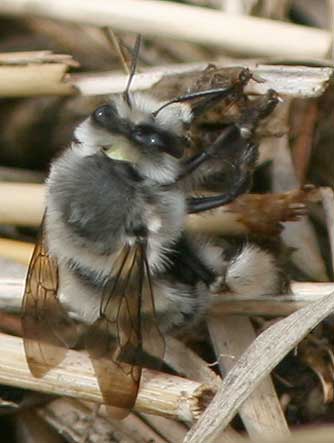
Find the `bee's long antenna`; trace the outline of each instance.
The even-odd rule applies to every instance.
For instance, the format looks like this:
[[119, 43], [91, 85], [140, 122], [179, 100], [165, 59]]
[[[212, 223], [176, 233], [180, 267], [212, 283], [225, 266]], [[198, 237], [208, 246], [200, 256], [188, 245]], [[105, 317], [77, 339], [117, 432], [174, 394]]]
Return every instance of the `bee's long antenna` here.
[[123, 96], [130, 108], [131, 108], [131, 104], [130, 100], [129, 91], [132, 81], [136, 71], [139, 53], [142, 38], [139, 34], [136, 39], [134, 50], [133, 60], [132, 61], [130, 73], [125, 91], [124, 90]]
[[165, 103], [152, 113], [153, 116], [156, 117], [158, 113], [166, 107], [174, 103], [189, 101], [200, 98], [204, 97], [213, 96], [220, 94], [225, 94], [231, 91], [231, 87], [227, 87], [225, 88], [215, 88], [208, 90], [200, 91], [191, 93], [181, 96], [179, 96]]
[[203, 113], [207, 109], [213, 106], [220, 100], [222, 100], [230, 95], [237, 95], [241, 93], [249, 80], [253, 78], [253, 74], [246, 67], [240, 71], [238, 80], [230, 86], [218, 88], [212, 88], [208, 90], [193, 92], [191, 92], [185, 95], [179, 96], [165, 103], [152, 113], [152, 117], [156, 117], [159, 112], [171, 104], [176, 103], [190, 101], [203, 98], [197, 102], [195, 106], [192, 107], [193, 118], [197, 117]]

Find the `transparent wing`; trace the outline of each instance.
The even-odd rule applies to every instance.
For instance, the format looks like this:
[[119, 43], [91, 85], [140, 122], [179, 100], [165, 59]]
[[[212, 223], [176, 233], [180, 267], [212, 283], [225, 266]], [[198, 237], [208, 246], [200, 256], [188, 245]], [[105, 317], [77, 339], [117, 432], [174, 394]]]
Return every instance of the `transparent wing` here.
[[114, 265], [113, 280], [104, 292], [99, 317], [88, 330], [86, 345], [94, 366], [100, 388], [105, 401], [109, 405], [122, 410], [121, 415], [124, 416], [135, 405], [141, 374], [141, 370], [143, 366], [155, 367], [161, 363], [164, 352], [164, 342], [156, 322], [153, 293], [145, 246], [139, 242], [132, 246], [125, 246], [120, 253]]
[[27, 273], [26, 282], [22, 305], [22, 320], [24, 347], [27, 360], [31, 373], [37, 377], [41, 377], [52, 368], [56, 366], [64, 359], [67, 349], [74, 346], [78, 338], [77, 327], [74, 321], [71, 320], [58, 298], [58, 268], [56, 260], [48, 255], [46, 244], [43, 235], [44, 228], [42, 222], [39, 238], [34, 249]]

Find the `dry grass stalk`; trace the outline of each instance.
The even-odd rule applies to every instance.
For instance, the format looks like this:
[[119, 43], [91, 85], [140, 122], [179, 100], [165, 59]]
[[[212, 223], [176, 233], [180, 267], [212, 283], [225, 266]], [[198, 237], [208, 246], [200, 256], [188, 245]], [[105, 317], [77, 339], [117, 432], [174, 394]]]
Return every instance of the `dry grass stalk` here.
[[[244, 61], [218, 61], [212, 61], [218, 68], [240, 66], [248, 67], [263, 79], [263, 83], [250, 82], [245, 91], [252, 94], [264, 94], [269, 89], [274, 89], [280, 94], [295, 97], [317, 97], [322, 95], [328, 87], [333, 75], [333, 68], [313, 68], [302, 66], [298, 66], [260, 65], [256, 62]], [[123, 91], [127, 82], [127, 75], [117, 72], [109, 72], [111, 73], [89, 74], [74, 74], [67, 77], [68, 81], [83, 95], [99, 95], [104, 94], [119, 93]], [[208, 62], [204, 63], [196, 63], [172, 65], [147, 69], [142, 73], [136, 75], [131, 86], [132, 90], [148, 90], [163, 80], [181, 74], [190, 76], [195, 73], [203, 71], [207, 66]]]
[[320, 300], [292, 314], [266, 330], [253, 342], [224, 379], [220, 389], [204, 413], [190, 431], [183, 443], [198, 443], [203, 442], [212, 443], [231, 420], [245, 400], [270, 372], [313, 328], [334, 311], [334, 292]]
[[33, 183], [41, 183], [45, 178], [44, 174], [39, 172], [25, 169], [9, 167], [0, 166], [0, 182], [13, 182], [26, 183], [24, 182]]
[[0, 53], [0, 65], [23, 65], [32, 64], [55, 63], [60, 63], [64, 64], [68, 66], [77, 67], [78, 63], [73, 59], [71, 55], [65, 54], [55, 54], [51, 51], [45, 50], [43, 51], [33, 51], [11, 52]]
[[[183, 343], [171, 337], [166, 337], [166, 353], [164, 359], [168, 365], [178, 372], [178, 374], [182, 375], [192, 380], [212, 386], [214, 386], [217, 390], [222, 381], [208, 365], [208, 363], [203, 360], [190, 349], [186, 347]], [[219, 443], [234, 443], [241, 437], [232, 427], [227, 427], [222, 435], [220, 436]]]
[[[328, 278], [325, 264], [321, 254], [316, 234], [313, 226], [306, 216], [297, 222], [285, 224], [285, 228], [281, 234], [284, 242], [287, 246], [293, 249], [293, 253], [291, 255], [291, 259], [298, 268], [312, 279], [319, 281], [328, 281]], [[268, 143], [274, 143], [276, 148], [272, 166], [272, 184], [274, 192], [284, 192], [295, 189], [299, 186], [292, 161], [288, 135], [285, 135], [277, 140], [269, 140]], [[281, 113], [285, 115], [288, 124], [288, 118], [290, 103], [286, 101], [285, 107], [281, 106]]]
[[317, 101], [308, 101], [304, 106], [302, 118], [300, 124], [301, 130], [296, 141], [293, 145], [292, 155], [295, 168], [295, 172], [299, 182], [301, 185], [305, 183], [306, 178], [311, 159], [313, 142], [315, 130], [319, 115], [319, 107]]
[[0, 256], [4, 258], [12, 260], [19, 263], [26, 264], [29, 262], [32, 255], [33, 249], [33, 245], [29, 243], [15, 240], [0, 238]]
[[146, 1], [141, 4], [139, 9], [137, 0], [124, 0], [120, 2], [106, 2], [102, 0], [91, 2], [87, 0], [73, 0], [69, 2], [65, 0], [36, 0], [32, 3], [28, 0], [2, 0], [0, 7], [0, 13], [17, 16], [29, 14], [50, 18], [100, 26], [110, 26], [117, 30], [141, 33], [142, 35], [165, 37], [216, 46], [237, 53], [288, 57], [298, 54], [302, 57], [326, 57], [331, 41], [331, 33], [324, 31], [291, 24], [250, 17], [231, 16], [220, 11], [175, 4], [170, 2]]
[[[99, 403], [103, 403], [103, 399], [97, 384], [92, 365], [88, 357], [83, 353], [69, 350], [65, 359], [58, 367], [52, 370], [41, 379], [34, 378], [29, 371], [25, 358], [22, 339], [0, 333], [0, 352], [2, 356], [0, 371], [0, 382], [4, 384], [51, 394], [68, 396]], [[190, 422], [198, 418], [207, 405], [214, 392], [214, 387], [195, 382], [182, 378], [143, 369], [143, 376], [135, 407], [136, 411], [155, 414]]]
[[23, 294], [24, 286], [24, 279], [2, 279], [0, 286], [0, 310], [5, 312], [18, 313], [20, 312]]
[[330, 30], [332, 37], [332, 42], [328, 50], [328, 54], [329, 58], [333, 60], [334, 58], [334, 43], [333, 45], [334, 39], [334, 1], [332, 0], [328, 0], [326, 1], [329, 14], [330, 24]]
[[67, 71], [67, 65], [62, 63], [44, 63], [42, 64], [16, 65], [14, 66], [0, 66], [0, 95], [3, 97], [26, 97], [48, 95], [73, 95], [75, 91], [74, 87], [70, 84], [63, 81], [65, 75]]
[[1, 203], [0, 212], [0, 224], [5, 224], [23, 226], [39, 226], [44, 211], [45, 185], [26, 183], [6, 183], [2, 182], [0, 185], [0, 199]]
[[217, 296], [213, 300], [213, 304], [211, 314], [216, 316], [232, 314], [255, 315], [269, 316], [272, 317], [289, 315], [297, 310], [317, 301], [334, 291], [334, 283], [330, 282], [326, 283], [302, 282], [291, 282], [291, 293], [283, 295], [265, 296], [249, 296], [237, 297], [234, 295], [224, 295], [217, 300]]
[[[147, 423], [140, 417], [134, 414], [130, 414], [126, 419], [121, 421], [117, 420], [111, 420], [114, 428], [128, 435], [133, 436], [138, 443], [149, 443], [153, 442], [160, 443], [174, 443], [174, 441], [169, 441]], [[101, 413], [107, 418], [108, 417], [107, 413], [103, 413], [103, 407]]]
[[[227, 295], [224, 293], [221, 298], [216, 294], [212, 300], [211, 315], [217, 315], [219, 318], [221, 315], [234, 314], [274, 316], [285, 316], [324, 298], [327, 295], [334, 292], [334, 283], [292, 282], [292, 294], [268, 296], [262, 296], [238, 297], [234, 295]], [[175, 340], [171, 339], [167, 343], [166, 358], [169, 364], [182, 374], [186, 374], [188, 378], [212, 384], [217, 384], [218, 377], [213, 372], [198, 356], [190, 351], [186, 353], [184, 345], [180, 344], [174, 345]], [[16, 314], [20, 312], [23, 292], [24, 288], [24, 280], [21, 278], [0, 278], [0, 310], [6, 312]]]
[[[0, 54], [0, 92], [3, 97], [10, 97], [52, 95], [72, 95], [79, 92], [83, 95], [97, 95], [123, 92], [128, 79], [128, 75], [118, 72], [107, 72], [92, 74], [69, 74], [65, 76], [68, 66], [76, 66], [75, 61], [69, 56], [57, 55], [44, 51], [28, 53], [13, 53], [17, 56], [7, 56]], [[263, 83], [250, 82], [245, 91], [252, 94], [263, 94], [269, 89], [274, 89], [280, 94], [293, 97], [318, 97], [324, 93], [333, 77], [333, 68], [327, 67], [318, 67], [267, 65], [259, 65], [257, 61], [253, 62], [242, 60], [238, 62], [231, 60], [213, 61], [219, 67], [246, 66], [263, 78]], [[131, 86], [132, 90], [148, 90], [163, 80], [174, 77], [180, 74], [191, 76], [195, 73], [203, 71], [207, 66], [208, 62], [181, 64], [150, 68], [136, 75]], [[3, 64], [8, 59], [6, 64], [1, 65], [1, 55], [4, 59]], [[32, 63], [26, 64], [30, 56]]]
[[[279, 223], [287, 219], [294, 219], [301, 210], [296, 204], [305, 204], [318, 198], [319, 191], [307, 191], [294, 189], [285, 193], [269, 194], [249, 194], [239, 197], [233, 204], [224, 206], [208, 213], [189, 215], [187, 221], [187, 230], [214, 235], [230, 234], [235, 235], [246, 234], [255, 229], [257, 233], [271, 234], [275, 230], [280, 230]], [[21, 226], [39, 226], [44, 211], [45, 185], [39, 184], [9, 183], [0, 183], [0, 198], [2, 205], [0, 212], [0, 224], [7, 224]], [[259, 212], [261, 216], [257, 216]]]
[[327, 227], [331, 248], [331, 254], [332, 268], [334, 272], [334, 191], [330, 188], [321, 188], [321, 192], [325, 214]]
[[166, 351], [164, 361], [180, 374], [192, 380], [214, 386], [218, 387], [222, 380], [216, 374], [208, 365], [208, 363], [203, 360], [197, 354], [187, 347], [181, 342], [171, 337], [166, 337]]
[[[77, 400], [68, 398], [61, 398], [51, 402], [38, 410], [38, 414], [52, 427], [67, 438], [66, 439], [74, 443], [110, 442], [111, 437], [113, 442], [120, 442], [137, 443], [153, 441], [160, 443], [167, 443], [162, 439], [148, 426], [132, 414], [126, 419], [118, 422], [110, 418], [107, 413], [100, 408], [96, 411], [96, 406], [88, 402], [81, 402]], [[135, 425], [136, 432], [132, 432]]]
[[[277, 438], [289, 435], [288, 426], [276, 392], [270, 376], [267, 376], [249, 396], [240, 407], [238, 412], [251, 438], [256, 441], [260, 438], [270, 441], [274, 438]], [[249, 318], [237, 316], [213, 317], [208, 318], [208, 325], [212, 342], [217, 356], [218, 362], [223, 374], [230, 371], [247, 348], [257, 337]]]

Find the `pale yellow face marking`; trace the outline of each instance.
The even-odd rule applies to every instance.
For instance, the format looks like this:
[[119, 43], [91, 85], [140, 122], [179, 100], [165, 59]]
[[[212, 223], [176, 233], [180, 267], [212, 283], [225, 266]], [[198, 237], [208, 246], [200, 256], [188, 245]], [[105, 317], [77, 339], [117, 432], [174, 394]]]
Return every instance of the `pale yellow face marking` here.
[[106, 155], [110, 158], [115, 160], [119, 160], [128, 161], [127, 155], [124, 154], [126, 154], [122, 148], [123, 147], [112, 147], [105, 151]]
[[127, 139], [121, 136], [113, 136], [113, 142], [112, 146], [105, 151], [106, 155], [110, 158], [115, 160], [119, 160], [131, 162], [137, 162], [139, 155], [139, 151], [130, 144]]

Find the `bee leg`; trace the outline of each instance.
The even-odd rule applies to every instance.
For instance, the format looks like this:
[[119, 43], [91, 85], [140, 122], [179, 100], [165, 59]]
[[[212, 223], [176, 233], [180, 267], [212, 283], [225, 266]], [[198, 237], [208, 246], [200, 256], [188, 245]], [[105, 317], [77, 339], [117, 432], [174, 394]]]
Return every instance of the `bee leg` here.
[[239, 120], [237, 124], [243, 137], [249, 139], [254, 135], [259, 123], [271, 114], [279, 102], [282, 101], [278, 94], [273, 89], [269, 89], [265, 95], [258, 98], [252, 102], [252, 106], [246, 108], [241, 115]]
[[191, 197], [187, 199], [187, 203], [188, 213], [197, 213], [212, 209], [229, 203], [235, 200], [240, 195], [246, 193], [250, 189], [252, 182], [252, 175], [257, 155], [257, 145], [253, 144], [248, 144], [247, 147], [243, 153], [236, 172], [236, 177], [230, 190], [218, 195], [206, 197]]
[[205, 162], [209, 160], [214, 160], [218, 153], [220, 158], [227, 151], [235, 149], [237, 143], [240, 150], [240, 145], [246, 144], [242, 138], [239, 130], [235, 125], [231, 125], [226, 128], [210, 147], [198, 154], [188, 159], [184, 162], [182, 170], [177, 180], [181, 179], [190, 174], [201, 165]]
[[227, 204], [233, 201], [240, 195], [246, 193], [249, 189], [251, 185], [251, 177], [243, 177], [239, 184], [229, 191], [216, 196], [204, 197], [192, 197], [187, 200], [187, 205], [188, 209], [187, 211], [189, 214], [202, 212], [216, 208]]
[[193, 172], [205, 162], [214, 160], [221, 161], [226, 154], [246, 150], [248, 145], [251, 141], [257, 127], [261, 120], [265, 119], [274, 109], [280, 100], [277, 94], [274, 90], [269, 90], [266, 95], [258, 99], [252, 107], [245, 110], [241, 116], [239, 122], [230, 125], [222, 131], [221, 135], [216, 139], [214, 143], [205, 150], [198, 154], [188, 159], [184, 162], [183, 167], [178, 179], [182, 179]]
[[173, 100], [174, 102], [187, 101], [199, 98], [196, 102], [191, 105], [193, 120], [197, 118], [223, 100], [229, 98], [231, 102], [235, 102], [242, 97], [244, 89], [250, 79], [255, 78], [248, 68], [243, 68], [240, 72], [237, 80], [227, 87], [219, 87], [217, 88], [212, 86], [209, 90], [194, 92], [177, 98]]

